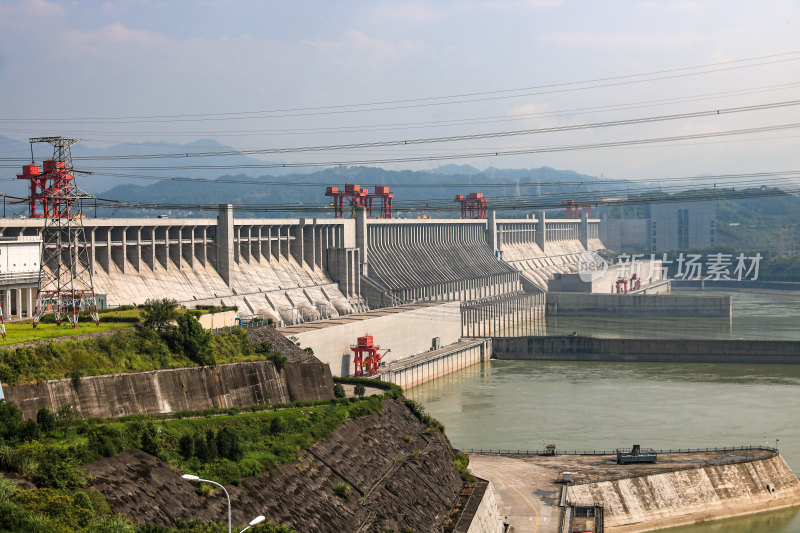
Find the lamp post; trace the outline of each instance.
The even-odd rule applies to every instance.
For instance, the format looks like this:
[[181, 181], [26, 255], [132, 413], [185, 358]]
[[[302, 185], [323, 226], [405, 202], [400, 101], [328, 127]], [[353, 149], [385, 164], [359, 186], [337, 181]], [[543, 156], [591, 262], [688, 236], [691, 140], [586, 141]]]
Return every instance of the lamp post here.
[[187, 474], [183, 474], [182, 477], [184, 479], [191, 482], [204, 482], [212, 484], [220, 487], [225, 493], [227, 499], [228, 519], [228, 533], [231, 533], [231, 506], [230, 497], [227, 491], [224, 486], [216, 482], [210, 480], [202, 479], [195, 475]]
[[251, 527], [260, 523], [264, 521], [265, 520], [265, 516], [263, 515], [259, 515], [251, 521], [250, 521], [248, 526], [239, 532], [242, 533]]

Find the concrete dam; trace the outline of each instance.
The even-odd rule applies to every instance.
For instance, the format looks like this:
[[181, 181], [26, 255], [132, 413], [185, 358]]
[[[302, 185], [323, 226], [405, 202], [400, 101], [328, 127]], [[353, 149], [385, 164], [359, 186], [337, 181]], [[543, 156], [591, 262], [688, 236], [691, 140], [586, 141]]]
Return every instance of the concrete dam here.
[[[418, 301], [465, 301], [528, 292], [543, 292], [554, 274], [576, 272], [579, 253], [600, 248], [598, 219], [547, 220], [542, 212], [537, 218], [502, 220], [491, 214], [488, 220], [432, 219], [369, 219], [362, 210], [355, 219], [307, 218], [292, 219], [236, 218], [232, 206], [221, 204], [217, 218], [89, 218], [83, 219], [95, 291], [105, 295], [108, 306], [143, 303], [148, 298], [172, 298], [189, 308], [200, 304], [237, 305], [241, 315], [259, 315], [287, 325]], [[3, 309], [9, 318], [28, 318], [32, 313], [39, 267], [35, 258], [0, 279]], [[43, 219], [0, 219], [0, 239], [10, 246], [36, 240], [42, 235]]]

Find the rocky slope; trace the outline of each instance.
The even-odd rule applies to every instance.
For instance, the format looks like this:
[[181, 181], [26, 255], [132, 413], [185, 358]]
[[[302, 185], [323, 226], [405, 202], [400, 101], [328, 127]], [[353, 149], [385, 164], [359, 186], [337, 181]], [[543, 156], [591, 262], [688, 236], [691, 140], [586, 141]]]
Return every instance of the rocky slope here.
[[[231, 495], [234, 523], [244, 525], [257, 514], [264, 514], [271, 522], [284, 524], [302, 532], [379, 532], [409, 528], [416, 532], [435, 532], [452, 507], [461, 486], [461, 479], [453, 464], [453, 452], [445, 436], [437, 430], [429, 430], [398, 400], [385, 400], [382, 414], [347, 421], [337, 429], [329, 440], [317, 443], [300, 454], [300, 462], [279, 467], [267, 474], [243, 480], [239, 487], [227, 487]], [[219, 491], [207, 496], [198, 493], [164, 462], [141, 451], [132, 451], [84, 467], [92, 480], [89, 486], [103, 493], [114, 511], [127, 514], [134, 521], [169, 525], [180, 519], [223, 520], [226, 512], [225, 496]], [[333, 486], [344, 481], [353, 488], [347, 497], [336, 496]]]

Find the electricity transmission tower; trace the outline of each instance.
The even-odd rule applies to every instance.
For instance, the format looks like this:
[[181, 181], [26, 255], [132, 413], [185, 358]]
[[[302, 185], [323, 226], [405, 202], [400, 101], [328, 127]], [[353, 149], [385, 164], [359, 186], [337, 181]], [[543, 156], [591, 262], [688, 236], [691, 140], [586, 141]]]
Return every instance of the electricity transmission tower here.
[[[33, 319], [33, 327], [37, 325], [45, 312], [52, 311], [55, 315], [55, 322], [60, 325], [64, 317], [76, 328], [81, 308], [88, 310], [98, 326], [99, 318], [93, 284], [90, 260], [82, 221], [81, 200], [92, 197], [76, 187], [70, 147], [79, 140], [55, 136], [28, 139], [31, 144], [42, 142], [52, 144], [54, 148], [53, 158], [44, 162], [43, 173], [38, 180], [43, 186], [35, 194], [33, 186], [31, 197], [31, 217], [44, 218], [45, 223], [42, 232], [42, 252], [38, 285], [38, 290]], [[43, 209], [43, 213], [37, 213], [35, 207], [38, 203]]]

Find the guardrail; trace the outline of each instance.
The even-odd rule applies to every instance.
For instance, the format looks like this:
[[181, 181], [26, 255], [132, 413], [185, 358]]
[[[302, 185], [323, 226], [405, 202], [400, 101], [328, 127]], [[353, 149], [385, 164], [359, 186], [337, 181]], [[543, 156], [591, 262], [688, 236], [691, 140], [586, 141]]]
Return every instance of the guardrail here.
[[[749, 445], [745, 446], [736, 446], [676, 449], [668, 449], [652, 450], [656, 453], [687, 453], [714, 452], [739, 451], [750, 450], [761, 450], [770, 451], [777, 455], [779, 452], [777, 448], [761, 445]], [[544, 450], [482, 449], [464, 449], [457, 450], [461, 452], [502, 455], [532, 455], [543, 456], [547, 455]], [[611, 455], [616, 456], [616, 449], [614, 450], [558, 450], [557, 455]]]

